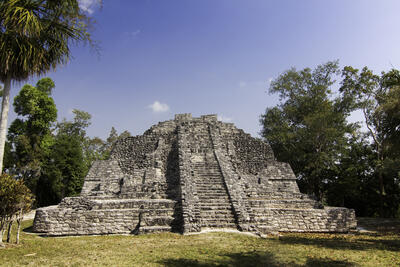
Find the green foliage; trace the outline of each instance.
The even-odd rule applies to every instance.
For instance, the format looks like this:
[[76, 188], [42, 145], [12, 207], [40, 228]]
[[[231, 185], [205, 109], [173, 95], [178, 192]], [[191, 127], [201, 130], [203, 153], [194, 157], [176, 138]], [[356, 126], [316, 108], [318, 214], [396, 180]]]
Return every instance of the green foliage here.
[[25, 185], [23, 180], [19, 179], [16, 179], [10, 175], [6, 174], [2, 174], [0, 177], [0, 211], [2, 216], [13, 214], [17, 212], [22, 208], [24, 212], [29, 211], [33, 202], [33, 196], [30, 191]]
[[10, 153], [6, 153], [7, 158], [5, 162], [5, 166], [10, 172], [15, 174], [24, 178], [29, 188], [35, 193], [38, 180], [41, 174], [42, 163], [54, 141], [51, 132], [51, 127], [57, 118], [57, 110], [51, 95], [51, 91], [55, 86], [53, 81], [49, 78], [44, 78], [39, 80], [35, 87], [28, 85], [23, 86], [19, 93], [14, 100], [14, 109], [19, 117], [11, 123], [8, 133], [8, 139], [10, 146]]
[[[270, 143], [278, 160], [289, 162], [298, 178], [299, 185], [302, 191], [313, 194], [330, 205], [344, 206], [355, 209], [358, 216], [373, 216], [390, 217], [399, 216], [400, 204], [400, 71], [394, 69], [380, 75], [376, 75], [366, 67], [360, 70], [348, 66], [343, 69], [339, 92], [334, 94], [331, 88], [335, 86], [335, 78], [339, 71], [338, 62], [329, 62], [312, 70], [307, 68], [300, 71], [290, 68], [271, 83], [270, 93], [278, 93], [281, 101], [278, 106], [267, 109], [261, 120], [263, 127], [262, 134]], [[358, 125], [346, 122], [351, 111], [360, 110], [364, 116], [367, 132], [362, 134]]]
[[42, 206], [59, 203], [62, 198], [69, 196], [74, 196], [79, 194], [83, 185], [83, 182], [89, 168], [90, 154], [85, 150], [87, 142], [91, 139], [86, 136], [86, 129], [90, 124], [91, 115], [89, 113], [76, 109], [72, 111], [75, 115], [72, 121], [63, 120], [62, 122], [57, 123], [55, 136], [48, 140], [50, 144], [46, 158], [42, 161], [42, 172], [38, 181], [38, 189], [37, 191], [38, 205]]
[[103, 158], [100, 151], [103, 146], [103, 141], [97, 137], [91, 138], [86, 135], [86, 130], [88, 126], [90, 126], [91, 115], [87, 112], [75, 109], [71, 112], [75, 115], [73, 121], [68, 121], [64, 119], [63, 121], [57, 124], [57, 135], [62, 135], [73, 136], [79, 140], [79, 143], [82, 149], [84, 163], [87, 169], [89, 169], [93, 161], [99, 159]]
[[352, 109], [349, 100], [338, 97], [334, 99], [331, 88], [335, 81], [335, 76], [338, 72], [338, 62], [329, 62], [319, 66], [314, 71], [308, 68], [298, 71], [293, 68], [281, 74], [278, 78], [271, 82], [269, 92], [279, 94], [281, 102], [278, 106], [267, 109], [261, 120], [263, 127], [262, 134], [270, 143], [278, 160], [290, 163], [299, 180], [299, 184], [302, 190], [316, 196], [320, 201], [324, 196], [324, 187], [328, 180], [334, 178], [338, 171], [338, 162], [345, 146], [348, 141], [348, 137], [355, 131], [356, 125], [347, 123], [346, 119]]
[[82, 145], [78, 136], [74, 135], [59, 134], [55, 137], [55, 141], [51, 149], [50, 153], [43, 166], [43, 172], [40, 178], [39, 183], [38, 197], [40, 206], [56, 203], [60, 202], [63, 197], [70, 196], [74, 196], [80, 193], [83, 183], [83, 179], [87, 173], [87, 169], [83, 157]]
[[[29, 134], [38, 134], [42, 135], [48, 133], [50, 127], [50, 123], [55, 121], [57, 118], [57, 110], [53, 100], [49, 94], [48, 88], [43, 87], [43, 84], [39, 83], [43, 80], [40, 80], [35, 88], [30, 85], [26, 85], [21, 89], [19, 93], [14, 99], [14, 110], [18, 115], [26, 117], [25, 123], [27, 124], [27, 130], [29, 130]], [[54, 82], [53, 85], [54, 88]]]
[[350, 138], [348, 143], [340, 157], [340, 160], [337, 165], [338, 167], [338, 175], [329, 181], [326, 186], [327, 202], [333, 206], [342, 206], [355, 209], [357, 216], [374, 216], [377, 209], [378, 200], [376, 196], [376, 190], [375, 179], [372, 168], [374, 159], [373, 151], [365, 138], [361, 138], [357, 137]]
[[[9, 0], [5, 1], [0, 1], [0, 79], [4, 84], [4, 90], [3, 103], [1, 111], [0, 132], [0, 173], [3, 168], [3, 160], [9, 104], [11, 81], [19, 81], [24, 80], [34, 75], [41, 75], [68, 61], [71, 53], [70, 48], [72, 44], [76, 44], [82, 42], [91, 44], [94, 47], [89, 30], [91, 19], [80, 9], [78, 0], [44, 0], [40, 1], [32, 0]], [[45, 91], [48, 95], [52, 87], [48, 80], [43, 80], [43, 83], [38, 84], [39, 90]], [[39, 123], [38, 127], [42, 126], [38, 120], [31, 121]]]
[[[7, 223], [11, 221], [12, 217], [21, 211], [25, 212], [29, 211], [33, 202], [33, 196], [28, 188], [24, 184], [23, 180], [17, 180], [13, 177], [7, 174], [2, 174], [0, 177], [0, 232], [2, 232]], [[0, 245], [2, 242], [2, 234], [0, 234]]]
[[57, 128], [58, 134], [74, 135], [80, 137], [83, 143], [83, 141], [86, 135], [86, 128], [91, 125], [90, 119], [91, 121], [91, 115], [87, 112], [81, 110], [75, 109], [73, 109], [72, 112], [74, 114], [74, 118], [73, 121], [68, 121], [64, 119], [63, 121], [57, 124]]
[[90, 19], [81, 11], [77, 0], [47, 0], [43, 1], [21, 0], [0, 1], [0, 80], [4, 81], [5, 79], [10, 78], [13, 80], [24, 80], [30, 76], [43, 74], [61, 64], [65, 64], [70, 57], [70, 46], [72, 42], [87, 42], [92, 43], [91, 36], [89, 31]]
[[387, 73], [382, 72], [380, 76], [375, 74], [365, 66], [360, 72], [360, 70], [348, 66], [343, 69], [342, 76], [344, 77], [339, 90], [349, 97], [353, 97], [353, 103], [354, 107], [362, 111], [368, 131], [368, 136], [370, 137], [373, 155], [373, 160], [370, 166], [373, 170], [373, 174], [375, 183], [372, 188], [376, 189], [375, 196], [379, 203], [379, 215], [383, 217], [392, 217], [396, 215], [400, 206], [400, 134], [400, 71], [393, 69]]

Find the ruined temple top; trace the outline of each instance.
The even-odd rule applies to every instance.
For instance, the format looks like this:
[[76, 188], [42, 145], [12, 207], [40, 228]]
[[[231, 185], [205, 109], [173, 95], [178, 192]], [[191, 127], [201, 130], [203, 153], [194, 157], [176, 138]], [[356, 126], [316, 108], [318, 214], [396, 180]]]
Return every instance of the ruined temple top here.
[[191, 113], [184, 113], [182, 114], [175, 114], [175, 121], [201, 121], [212, 122], [216, 122], [217, 120], [217, 114], [202, 115], [201, 117], [197, 118], [193, 118]]

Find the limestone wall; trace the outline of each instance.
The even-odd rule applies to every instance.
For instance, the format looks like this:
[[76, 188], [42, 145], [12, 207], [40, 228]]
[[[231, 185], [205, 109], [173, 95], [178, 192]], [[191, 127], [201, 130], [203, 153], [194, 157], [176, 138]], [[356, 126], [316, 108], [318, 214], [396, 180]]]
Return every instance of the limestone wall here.
[[103, 234], [131, 234], [139, 224], [139, 214], [142, 213], [141, 223], [141, 231], [146, 232], [150, 232], [171, 231], [171, 224], [174, 219], [173, 217], [175, 202], [170, 200], [107, 200], [89, 199], [77, 197], [75, 198], [66, 198], [60, 205], [37, 209], [34, 221], [34, 231], [43, 233], [54, 236], [61, 235], [80, 235]]
[[262, 208], [254, 209], [257, 215], [256, 218], [256, 223], [260, 231], [267, 233], [272, 231], [291, 232], [347, 232], [351, 229], [356, 227], [355, 213], [354, 210], [343, 208], [333, 208], [327, 207], [324, 209], [300, 209], [266, 208]]
[[117, 160], [105, 160], [103, 161], [96, 161], [94, 162], [85, 179], [83, 187], [82, 186], [81, 196], [107, 196], [114, 197], [120, 193], [123, 180], [127, 175], [123, 173], [120, 168]]

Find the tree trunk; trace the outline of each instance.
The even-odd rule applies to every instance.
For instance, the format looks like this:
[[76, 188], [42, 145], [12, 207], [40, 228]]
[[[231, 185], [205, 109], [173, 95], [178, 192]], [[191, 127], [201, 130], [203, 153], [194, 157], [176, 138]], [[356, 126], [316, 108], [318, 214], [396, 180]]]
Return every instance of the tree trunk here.
[[379, 162], [378, 165], [378, 169], [379, 189], [379, 215], [382, 219], [383, 218], [385, 217], [384, 206], [384, 185], [383, 168], [383, 164], [384, 158], [383, 153], [381, 149], [382, 146], [380, 144], [378, 147], [378, 158]]
[[383, 171], [379, 170], [379, 184], [380, 198], [380, 202], [379, 209], [380, 217], [383, 218], [385, 217], [384, 210], [384, 192], [383, 177], [382, 172]]
[[5, 247], [5, 245], [3, 243], [3, 231], [4, 223], [3, 219], [0, 223], [0, 247]]
[[17, 219], [17, 229], [16, 240], [16, 244], [19, 244], [19, 236], [20, 232], [21, 222], [23, 218], [23, 212], [21, 208]]
[[6, 242], [9, 243], [10, 243], [11, 234], [12, 228], [13, 220], [10, 220], [8, 224], [7, 235], [7, 237]]
[[3, 92], [2, 103], [0, 121], [0, 174], [2, 173], [3, 167], [3, 162], [5, 146], [7, 127], [8, 115], [9, 109], [11, 82], [11, 78], [7, 78], [4, 82], [4, 87]]

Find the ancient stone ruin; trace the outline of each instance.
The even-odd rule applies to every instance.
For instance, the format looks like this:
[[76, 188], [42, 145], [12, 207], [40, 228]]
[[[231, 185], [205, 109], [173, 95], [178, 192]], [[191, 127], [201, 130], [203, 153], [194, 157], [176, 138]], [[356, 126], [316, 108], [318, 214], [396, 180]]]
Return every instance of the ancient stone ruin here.
[[215, 114], [192, 118], [191, 114], [178, 114], [174, 120], [162, 122], [153, 126], [142, 135], [123, 139], [115, 144], [109, 160], [95, 162], [88, 173], [80, 197], [66, 197], [59, 205], [38, 209], [34, 221], [34, 231], [52, 235], [122, 234], [173, 231], [184, 233], [195, 232], [210, 229], [234, 229], [259, 233], [266, 233], [280, 231], [303, 232], [346, 232], [356, 226], [354, 210], [335, 207], [325, 207], [308, 196], [299, 192], [295, 175], [288, 164], [276, 161], [270, 146], [266, 142], [252, 137], [230, 123], [218, 122]]

